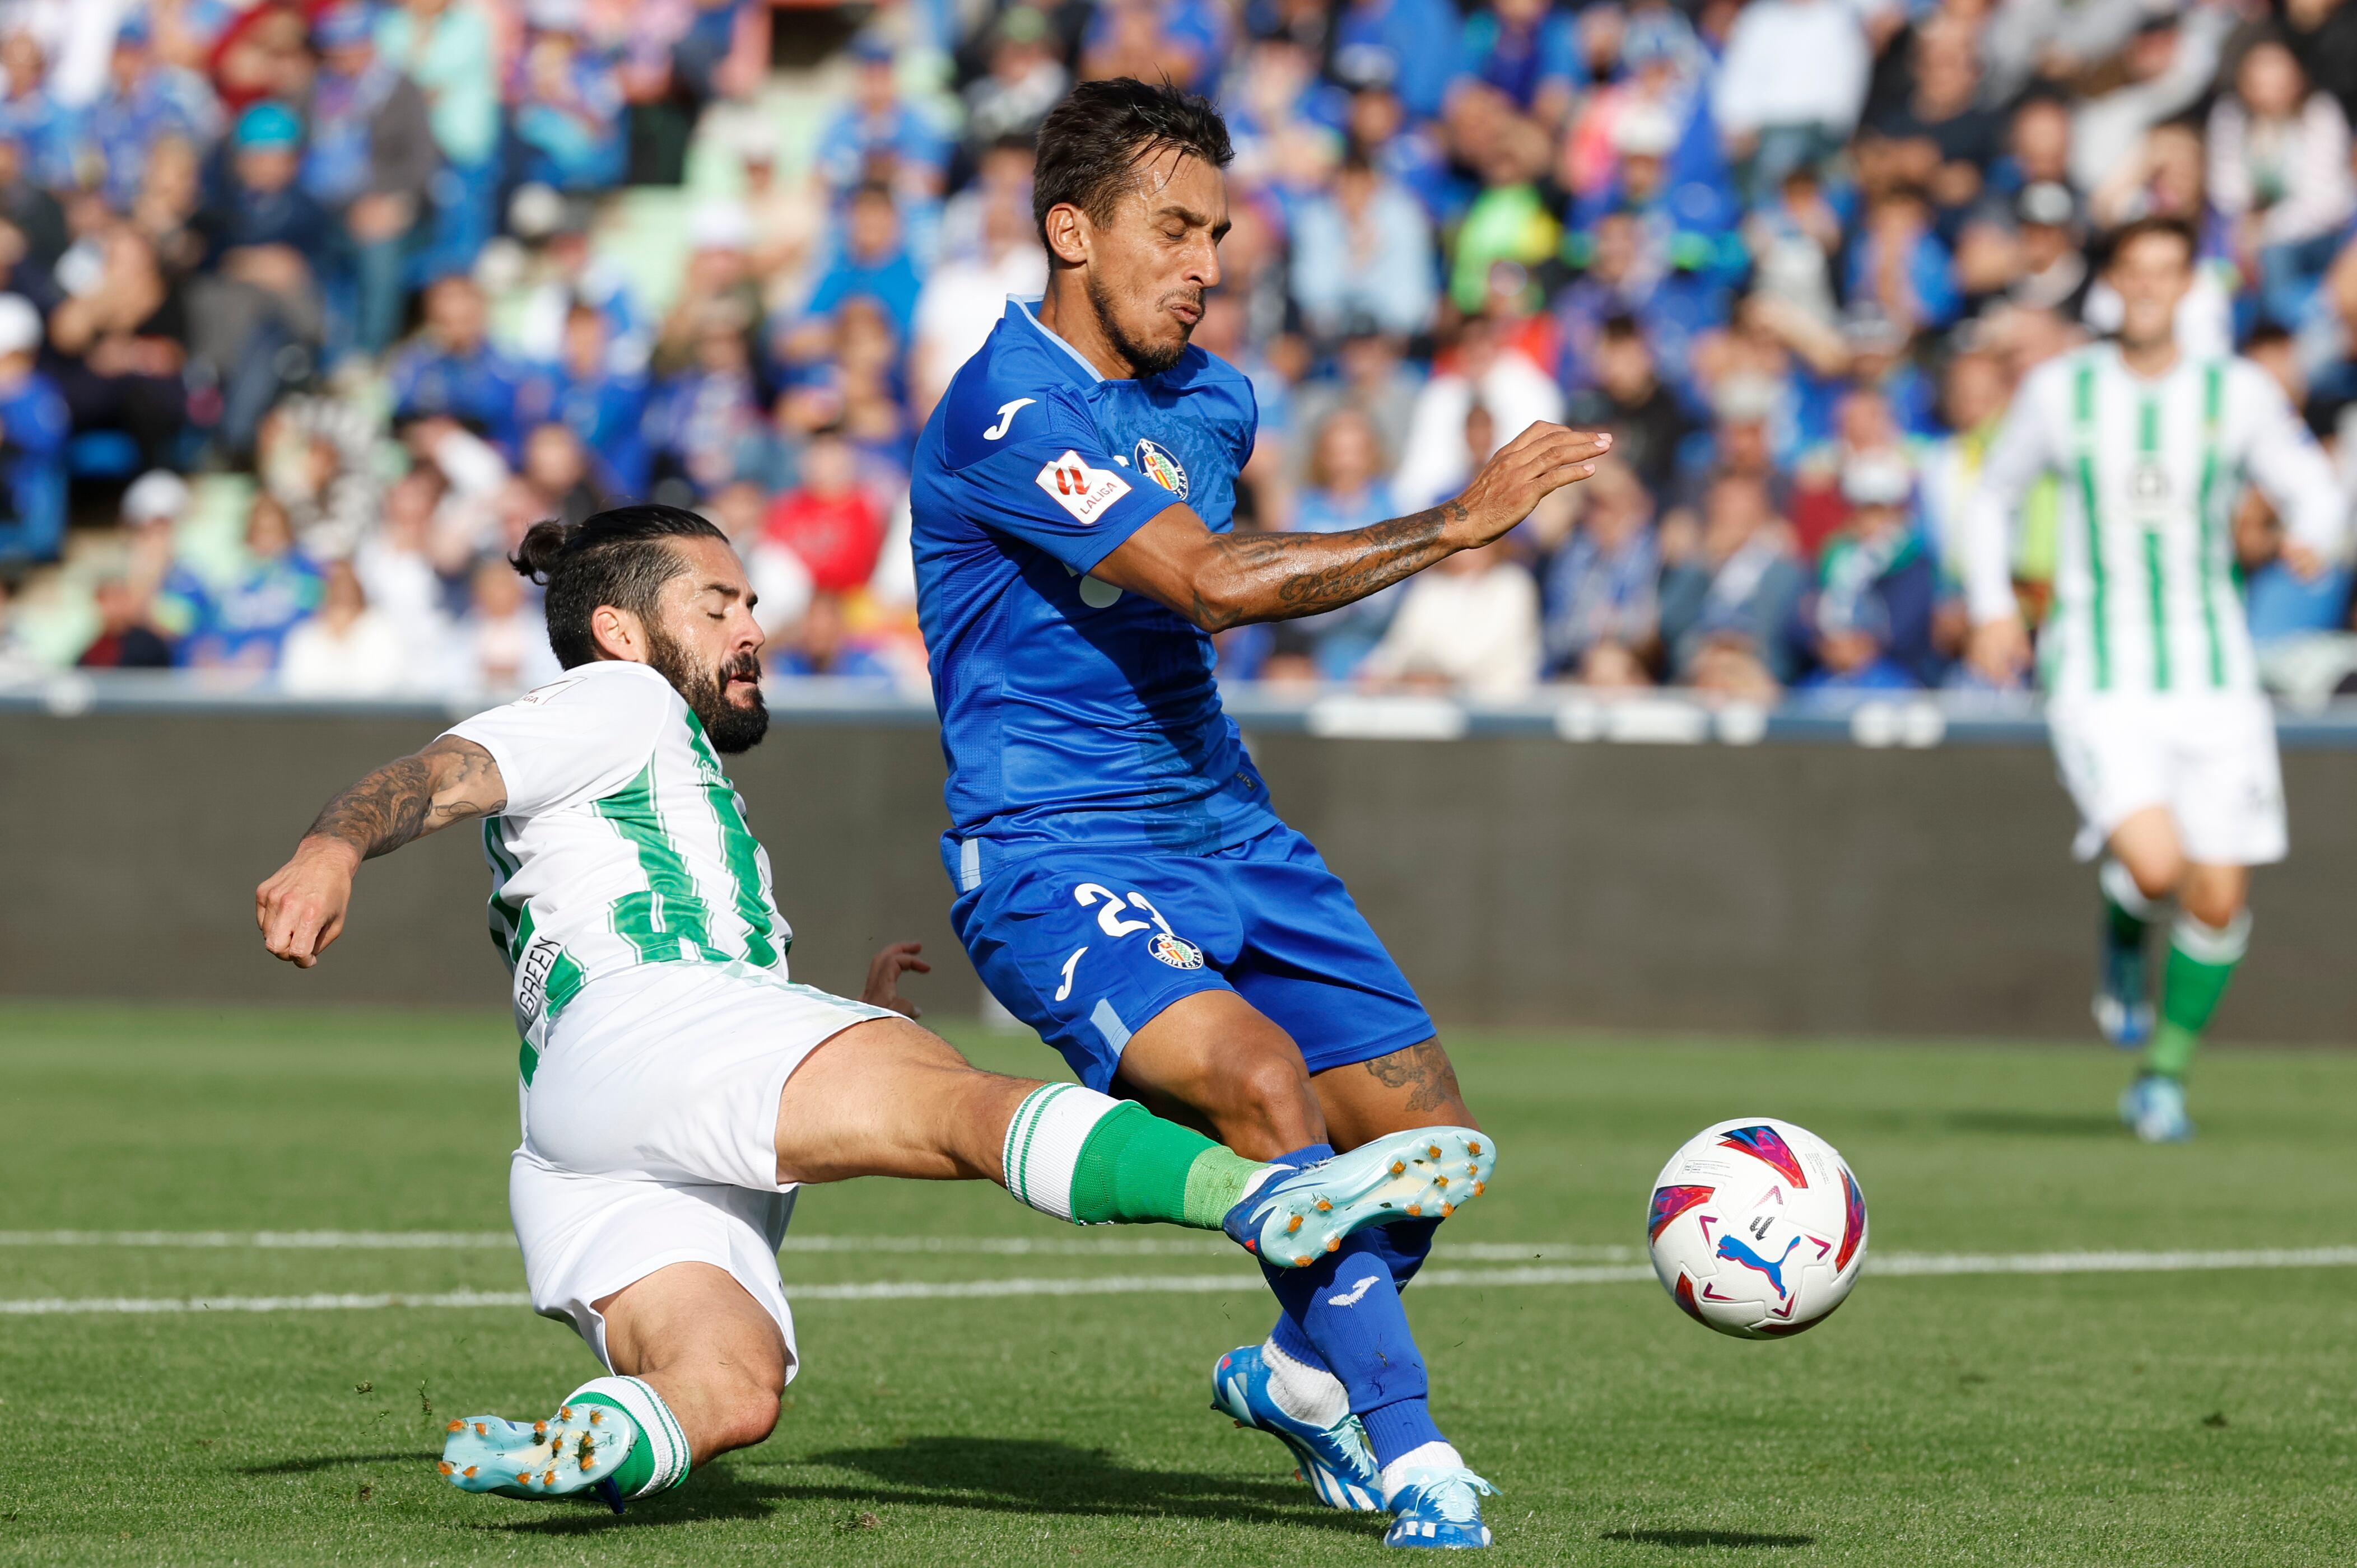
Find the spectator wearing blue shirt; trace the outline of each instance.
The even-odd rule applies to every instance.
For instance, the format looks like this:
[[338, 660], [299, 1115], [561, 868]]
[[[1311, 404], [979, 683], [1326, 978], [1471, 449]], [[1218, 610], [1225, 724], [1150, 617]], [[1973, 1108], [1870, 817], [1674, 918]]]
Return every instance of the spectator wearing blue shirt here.
[[319, 606], [324, 583], [319, 570], [296, 551], [292, 524], [283, 506], [264, 490], [253, 500], [245, 532], [243, 559], [228, 576], [210, 581], [184, 565], [174, 568], [164, 583], [159, 597], [158, 617], [181, 634], [175, 659], [183, 667], [274, 669], [287, 635]]
[[627, 155], [620, 77], [613, 59], [581, 35], [577, 25], [535, 27], [511, 83], [513, 134], [522, 150], [521, 178], [547, 184], [561, 191], [593, 191], [614, 186], [622, 177]]
[[857, 70], [852, 98], [823, 132], [814, 156], [817, 168], [829, 186], [841, 195], [878, 180], [901, 196], [914, 199], [936, 199], [941, 195], [952, 144], [927, 113], [903, 100], [897, 82], [891, 45], [880, 37], [863, 35], [852, 46]]
[[479, 286], [464, 274], [439, 278], [426, 292], [423, 330], [393, 356], [389, 371], [396, 422], [444, 416], [454, 419], [497, 446], [512, 460], [517, 451], [520, 392], [525, 378], [521, 369], [487, 341], [485, 301]]
[[588, 455], [602, 488], [618, 497], [635, 499], [647, 493], [651, 459], [642, 432], [650, 387], [644, 374], [617, 369], [610, 347], [611, 325], [596, 306], [577, 300], [566, 313], [559, 360], [528, 378], [520, 398], [524, 424], [555, 422], [573, 431]]
[[1866, 221], [1849, 252], [1846, 291], [1851, 301], [1871, 301], [1906, 332], [1945, 328], [1957, 317], [1963, 304], [1947, 250], [1935, 233], [1928, 203], [1920, 189], [1903, 187], [1882, 193], [1869, 208]]
[[1336, 66], [1362, 81], [1378, 59], [1388, 64], [1389, 80], [1410, 113], [1424, 121], [1439, 117], [1451, 84], [1459, 73], [1459, 18], [1449, 0], [1350, 0], [1334, 19], [1333, 53]]
[[1727, 471], [1715, 477], [1706, 493], [1700, 526], [1674, 516], [1663, 525], [1660, 630], [1673, 682], [1731, 695], [1770, 701], [1797, 673], [1795, 651], [1784, 633], [1809, 584], [1784, 527], [1773, 514], [1766, 484], [1753, 475]]
[[694, 360], [687, 369], [666, 379], [655, 392], [645, 418], [645, 440], [653, 458], [656, 499], [661, 499], [668, 480], [684, 482], [690, 497], [715, 493], [739, 477], [739, 464], [757, 452], [766, 433], [764, 411], [747, 337], [749, 322], [725, 300], [705, 306], [693, 332]]
[[1911, 689], [1937, 685], [1945, 662], [1935, 645], [1934, 615], [1939, 596], [1939, 568], [1909, 519], [1912, 480], [1903, 462], [1887, 455], [1872, 454], [1850, 460], [1843, 471], [1840, 489], [1851, 511], [1844, 528], [1826, 542], [1821, 556], [1817, 591], [1803, 621], [1818, 667], [1802, 684], [1818, 690]]
[[1549, 127], [1559, 129], [1568, 122], [1586, 74], [1573, 16], [1554, 7], [1550, 0], [1495, 0], [1494, 5], [1467, 17], [1463, 28], [1463, 68], [1473, 80], [1491, 88]]
[[1426, 328], [1438, 295], [1437, 264], [1431, 224], [1414, 198], [1356, 155], [1347, 159], [1325, 192], [1304, 203], [1295, 217], [1291, 263], [1291, 292], [1313, 334], [1333, 341], [1353, 317], [1371, 322], [1380, 330], [1407, 338]]
[[1350, 145], [1379, 170], [1415, 196], [1436, 226], [1460, 215], [1473, 195], [1473, 187], [1454, 174], [1437, 141], [1426, 128], [1409, 124], [1405, 107], [1392, 87], [1386, 59], [1359, 62], [1381, 68], [1352, 82], [1342, 119]]
[[145, 16], [126, 16], [116, 33], [106, 89], [88, 111], [85, 131], [88, 145], [97, 153], [103, 168], [100, 190], [116, 211], [128, 210], [138, 192], [151, 146], [167, 136], [188, 141], [201, 155], [209, 152], [223, 130], [221, 111], [209, 83], [198, 72], [157, 59]]
[[1544, 644], [1548, 673], [1597, 686], [1623, 687], [1651, 684], [1645, 661], [1658, 637], [1659, 556], [1650, 495], [1625, 464], [1605, 462], [1587, 485], [1586, 509], [1573, 535], [1556, 553], [1544, 576]]
[[904, 342], [909, 341], [922, 281], [903, 240], [901, 220], [892, 191], [879, 183], [862, 186], [852, 197], [842, 251], [818, 280], [802, 313], [805, 318], [827, 318], [848, 298], [866, 295], [880, 304]]
[[24, 146], [27, 170], [39, 185], [61, 192], [76, 186], [75, 156], [81, 135], [80, 118], [56, 101], [44, 86], [48, 66], [42, 47], [30, 31], [19, 26], [0, 43], [0, 125]]
[[326, 320], [319, 282], [332, 232], [333, 219], [299, 184], [303, 125], [292, 108], [268, 101], [248, 109], [237, 123], [225, 181], [217, 200], [199, 220], [213, 268], [191, 282], [189, 321], [191, 356], [210, 365], [222, 388], [223, 408], [214, 439], [232, 457], [250, 452], [262, 419], [287, 380], [301, 379], [325, 334]]
[[425, 95], [417, 85], [376, 55], [372, 18], [365, 6], [350, 0], [320, 15], [312, 30], [321, 64], [313, 83], [303, 175], [304, 189], [337, 217], [338, 287], [351, 295], [351, 345], [371, 357], [382, 354], [398, 331], [404, 293], [405, 252], [442, 163]]
[[57, 560], [62, 547], [66, 519], [65, 446], [70, 431], [67, 407], [54, 388], [34, 367], [44, 337], [40, 316], [30, 302], [15, 294], [0, 294], [0, 566], [18, 566]]

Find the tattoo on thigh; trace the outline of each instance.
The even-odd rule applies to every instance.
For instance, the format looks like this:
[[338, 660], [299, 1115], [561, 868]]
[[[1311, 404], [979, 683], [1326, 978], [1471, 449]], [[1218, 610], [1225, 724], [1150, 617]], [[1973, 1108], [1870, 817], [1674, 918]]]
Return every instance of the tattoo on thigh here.
[[1387, 1088], [1408, 1090], [1407, 1110], [1419, 1112], [1437, 1111], [1462, 1100], [1457, 1076], [1444, 1048], [1436, 1041], [1429, 1041], [1365, 1062], [1366, 1069]]

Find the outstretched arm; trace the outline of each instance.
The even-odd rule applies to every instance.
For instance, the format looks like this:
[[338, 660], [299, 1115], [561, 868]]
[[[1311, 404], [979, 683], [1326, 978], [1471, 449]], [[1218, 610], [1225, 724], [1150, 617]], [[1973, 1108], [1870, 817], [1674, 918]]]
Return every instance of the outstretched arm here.
[[1531, 425], [1490, 459], [1459, 498], [1415, 514], [1340, 533], [1215, 533], [1186, 505], [1167, 507], [1099, 563], [1092, 575], [1118, 587], [1145, 594], [1206, 631], [1317, 614], [1361, 599], [1458, 552], [1489, 544], [1520, 522], [1546, 494], [1590, 475], [1611, 438], [1543, 423]]
[[506, 804], [507, 789], [490, 752], [470, 741], [447, 735], [420, 751], [376, 768], [330, 800], [307, 831], [290, 860], [256, 890], [256, 917], [266, 947], [274, 955], [307, 969], [339, 934], [350, 901], [352, 877], [361, 861], [388, 852], [452, 822], [500, 813]]

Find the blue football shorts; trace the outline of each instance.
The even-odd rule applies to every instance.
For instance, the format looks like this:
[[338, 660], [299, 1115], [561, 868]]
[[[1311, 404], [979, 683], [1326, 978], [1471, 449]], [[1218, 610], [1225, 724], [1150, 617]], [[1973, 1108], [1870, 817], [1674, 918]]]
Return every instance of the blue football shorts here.
[[1233, 991], [1295, 1039], [1311, 1072], [1372, 1059], [1435, 1037], [1435, 1027], [1405, 976], [1313, 844], [1282, 825], [1236, 846], [1205, 856], [1082, 847], [1051, 849], [1002, 863], [952, 905], [952, 924], [992, 993], [1060, 1052], [1084, 1084], [1108, 1092], [1131, 1035], [1183, 996], [1211, 990]]

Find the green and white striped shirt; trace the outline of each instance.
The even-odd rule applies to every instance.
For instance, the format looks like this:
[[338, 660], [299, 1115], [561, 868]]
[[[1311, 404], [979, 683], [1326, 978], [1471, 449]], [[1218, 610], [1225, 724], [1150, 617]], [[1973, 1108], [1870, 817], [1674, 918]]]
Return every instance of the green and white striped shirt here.
[[2044, 683], [2052, 693], [2185, 693], [2257, 690], [2256, 667], [2232, 570], [2231, 517], [2244, 483], [2256, 483], [2283, 519], [2289, 536], [2330, 557], [2341, 553], [2349, 505], [2331, 467], [2273, 379], [2247, 359], [2180, 360], [2167, 374], [2147, 381], [2127, 370], [2116, 347], [2105, 342], [2047, 361], [2023, 381], [1964, 515], [1966, 593], [1976, 623], [2016, 613], [2010, 582], [2010, 530], [2033, 483], [2050, 471], [2062, 482], [2053, 598], [2041, 646]]
[[517, 1027], [533, 1053], [543, 1046], [548, 1023], [587, 985], [605, 976], [652, 963], [743, 965], [785, 978], [791, 934], [775, 902], [769, 858], [747, 825], [742, 802], [693, 712], [663, 676], [642, 664], [602, 661], [574, 668], [564, 678], [456, 725], [448, 733], [483, 746], [498, 764], [509, 794], [505, 812], [483, 823], [483, 843], [495, 880], [489, 910], [491, 938], [512, 971]]

